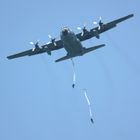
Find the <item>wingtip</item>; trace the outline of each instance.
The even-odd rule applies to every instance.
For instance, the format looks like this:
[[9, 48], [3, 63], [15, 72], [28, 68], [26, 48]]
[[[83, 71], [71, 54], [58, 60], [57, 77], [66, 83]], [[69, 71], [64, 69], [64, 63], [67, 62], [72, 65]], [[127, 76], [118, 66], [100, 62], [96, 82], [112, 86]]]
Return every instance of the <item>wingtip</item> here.
[[55, 63], [60, 62], [57, 60], [55, 60]]
[[105, 44], [100, 45], [103, 47], [107, 45]]
[[127, 16], [132, 17], [135, 16], [133, 15], [135, 14], [131, 14]]
[[10, 60], [16, 58], [14, 57], [11, 55], [12, 56], [7, 56], [7, 59]]
[[5, 57], [9, 60], [10, 58], [11, 60], [10, 56]]

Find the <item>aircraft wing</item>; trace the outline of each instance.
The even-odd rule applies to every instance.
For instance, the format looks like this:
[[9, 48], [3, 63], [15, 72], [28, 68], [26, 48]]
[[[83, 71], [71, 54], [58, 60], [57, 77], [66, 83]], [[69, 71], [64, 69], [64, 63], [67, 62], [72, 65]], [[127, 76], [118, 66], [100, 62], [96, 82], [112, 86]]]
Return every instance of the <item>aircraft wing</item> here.
[[12, 59], [20, 57], [27, 56], [32, 53], [32, 49], [25, 51], [15, 54], [8, 56], [7, 57], [8, 59]]
[[82, 33], [79, 33], [75, 36], [77, 36], [77, 39], [78, 37], [80, 41], [84, 41], [93, 37], [99, 37], [100, 34], [113, 28], [117, 26], [117, 24], [126, 20], [134, 16], [135, 15], [131, 14], [127, 16], [126, 16], [110, 22], [105, 24], [103, 23], [101, 27], [99, 29], [99, 26], [96, 27], [87, 32], [86, 34], [82, 35]]
[[47, 54], [51, 55], [51, 51], [57, 50], [63, 48], [63, 44], [61, 40], [57, 40], [55, 43], [55, 44], [51, 42], [48, 43], [38, 47], [35, 47], [35, 48], [20, 52], [6, 57], [9, 59], [12, 59], [25, 56], [30, 56], [39, 54], [44, 53], [49, 53]]

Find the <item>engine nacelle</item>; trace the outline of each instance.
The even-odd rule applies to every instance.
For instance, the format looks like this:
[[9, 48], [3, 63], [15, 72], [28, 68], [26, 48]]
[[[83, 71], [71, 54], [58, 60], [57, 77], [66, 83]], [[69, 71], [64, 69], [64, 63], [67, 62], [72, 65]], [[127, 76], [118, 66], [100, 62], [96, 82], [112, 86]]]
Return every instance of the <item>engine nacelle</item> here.
[[46, 51], [48, 55], [51, 55], [51, 52], [48, 48]]
[[94, 33], [96, 38], [99, 39], [100, 37], [98, 31], [99, 30], [93, 30]]

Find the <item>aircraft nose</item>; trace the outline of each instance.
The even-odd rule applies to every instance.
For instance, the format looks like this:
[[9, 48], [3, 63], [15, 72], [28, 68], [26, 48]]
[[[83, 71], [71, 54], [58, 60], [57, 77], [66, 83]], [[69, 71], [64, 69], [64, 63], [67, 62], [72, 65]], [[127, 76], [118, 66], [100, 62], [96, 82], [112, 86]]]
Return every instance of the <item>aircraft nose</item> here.
[[67, 29], [63, 29], [62, 31], [62, 35], [64, 35], [64, 36], [68, 35], [68, 30]]

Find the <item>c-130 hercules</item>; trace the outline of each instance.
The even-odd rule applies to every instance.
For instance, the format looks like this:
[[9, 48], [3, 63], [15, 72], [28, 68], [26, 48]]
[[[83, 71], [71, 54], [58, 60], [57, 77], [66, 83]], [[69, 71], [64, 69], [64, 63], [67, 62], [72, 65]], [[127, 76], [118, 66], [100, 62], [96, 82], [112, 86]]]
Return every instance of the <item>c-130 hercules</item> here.
[[98, 26], [89, 30], [87, 30], [85, 26], [82, 28], [78, 27], [78, 29], [82, 30], [82, 32], [77, 34], [76, 34], [69, 29], [68, 27], [64, 27], [61, 32], [60, 34], [60, 38], [59, 40], [53, 39], [49, 34], [49, 38], [51, 38], [51, 41], [43, 45], [39, 46], [38, 42], [34, 44], [33, 42], [29, 42], [34, 45], [34, 48], [12, 55], [11, 55], [6, 58], [11, 59], [12, 59], [25, 56], [30, 56], [39, 54], [46, 53], [51, 56], [51, 52], [55, 50], [57, 50], [63, 48], [66, 50], [67, 54], [67, 55], [61, 58], [56, 60], [55, 62], [64, 61], [62, 60], [70, 59], [74, 57], [81, 56], [89, 52], [93, 51], [97, 49], [105, 46], [105, 44], [103, 44], [88, 48], [83, 47], [82, 43], [81, 42], [91, 38], [95, 36], [98, 40], [100, 38], [100, 34], [113, 28], [117, 26], [117, 24], [134, 16], [135, 15], [131, 14], [127, 16], [126, 16], [110, 22], [104, 24], [100, 18], [99, 22], [94, 22], [94, 24], [98, 24]]

